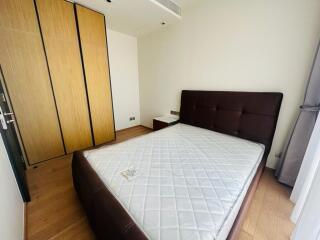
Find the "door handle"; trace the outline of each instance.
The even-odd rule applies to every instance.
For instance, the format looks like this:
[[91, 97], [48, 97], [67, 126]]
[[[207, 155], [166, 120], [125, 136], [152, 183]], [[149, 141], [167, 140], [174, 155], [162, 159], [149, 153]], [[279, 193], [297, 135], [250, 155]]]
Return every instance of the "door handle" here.
[[7, 130], [7, 126], [5, 118], [3, 112], [1, 108], [1, 105], [0, 108], [0, 124], [2, 125], [0, 125], [3, 130]]
[[12, 112], [7, 112], [3, 113], [3, 116], [10, 116], [12, 117], [8, 120], [6, 120], [7, 125], [8, 124], [16, 122], [15, 121], [14, 117], [14, 113]]

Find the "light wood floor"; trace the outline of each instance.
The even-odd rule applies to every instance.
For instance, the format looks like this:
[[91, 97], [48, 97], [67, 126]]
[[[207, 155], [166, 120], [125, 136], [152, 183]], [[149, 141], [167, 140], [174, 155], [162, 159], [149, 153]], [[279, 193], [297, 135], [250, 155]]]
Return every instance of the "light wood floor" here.
[[[90, 240], [95, 238], [89, 226], [84, 212], [82, 209], [72, 185], [71, 166], [71, 154], [65, 157], [48, 161], [38, 165], [37, 168], [27, 170], [27, 177], [32, 201], [27, 204], [27, 240], [56, 240], [60, 239], [67, 240]], [[289, 199], [290, 190], [286, 187], [277, 183], [272, 174], [271, 170], [266, 170], [263, 175], [256, 192], [241, 232], [240, 240], [277, 240], [288, 239], [293, 228], [293, 224], [289, 220], [290, 213], [293, 207]], [[140, 126], [117, 132], [117, 140], [112, 143], [117, 143], [137, 136], [149, 133], [149, 129]]]

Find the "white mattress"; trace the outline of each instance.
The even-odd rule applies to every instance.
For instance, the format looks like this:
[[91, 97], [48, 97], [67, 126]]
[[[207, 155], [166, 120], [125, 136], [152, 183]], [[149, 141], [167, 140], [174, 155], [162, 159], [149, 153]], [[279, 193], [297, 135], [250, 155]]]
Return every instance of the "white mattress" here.
[[[149, 239], [164, 239], [168, 240], [181, 239], [199, 240], [226, 239], [235, 219], [247, 190], [262, 158], [264, 150], [264, 145], [207, 130], [183, 124], [179, 124], [125, 142], [88, 151], [84, 153], [90, 164], [105, 184], [108, 189], [118, 200], [135, 222]], [[129, 181], [120, 172], [133, 168], [137, 170], [135, 179]]]

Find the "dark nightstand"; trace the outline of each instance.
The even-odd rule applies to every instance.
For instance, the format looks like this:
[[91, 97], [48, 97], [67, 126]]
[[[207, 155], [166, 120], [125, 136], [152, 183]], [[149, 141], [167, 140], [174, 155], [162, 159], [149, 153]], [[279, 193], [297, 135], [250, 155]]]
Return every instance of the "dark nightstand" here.
[[153, 119], [153, 130], [156, 131], [164, 128], [175, 124], [178, 123], [179, 119], [179, 117], [174, 115], [168, 115], [166, 116], [158, 117]]

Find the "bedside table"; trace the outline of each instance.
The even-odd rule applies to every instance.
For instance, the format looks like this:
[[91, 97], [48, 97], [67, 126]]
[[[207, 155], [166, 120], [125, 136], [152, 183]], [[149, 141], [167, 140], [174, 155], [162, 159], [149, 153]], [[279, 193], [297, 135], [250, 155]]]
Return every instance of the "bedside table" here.
[[179, 117], [174, 115], [168, 115], [159, 117], [153, 119], [153, 130], [156, 131], [164, 128], [175, 124], [178, 123], [179, 119]]

